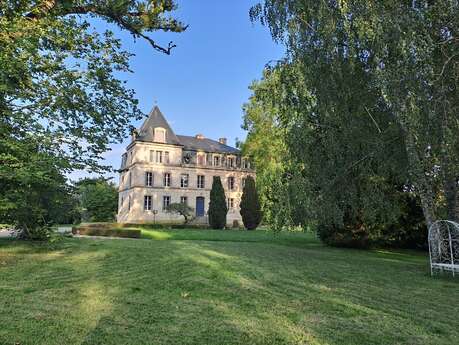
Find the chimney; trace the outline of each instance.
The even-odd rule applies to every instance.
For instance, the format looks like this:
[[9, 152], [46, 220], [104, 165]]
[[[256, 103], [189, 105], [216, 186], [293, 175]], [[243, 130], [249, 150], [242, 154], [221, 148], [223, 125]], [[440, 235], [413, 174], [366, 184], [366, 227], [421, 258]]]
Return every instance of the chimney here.
[[195, 137], [198, 139], [202, 140], [203, 138], [204, 140], [204, 135], [200, 134], [197, 134]]
[[218, 140], [220, 144], [227, 145], [227, 138], [219, 138], [219, 140]]

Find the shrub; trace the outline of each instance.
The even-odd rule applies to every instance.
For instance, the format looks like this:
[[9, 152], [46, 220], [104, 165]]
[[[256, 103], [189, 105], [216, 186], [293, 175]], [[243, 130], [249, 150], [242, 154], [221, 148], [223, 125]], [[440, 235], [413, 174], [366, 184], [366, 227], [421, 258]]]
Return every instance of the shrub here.
[[21, 229], [16, 230], [17, 237], [20, 239], [25, 239], [37, 241], [43, 241], [48, 240], [51, 238], [52, 232], [52, 228], [48, 225], [36, 225], [36, 226], [32, 228], [28, 228], [24, 227], [21, 231]]
[[124, 224], [119, 224], [120, 227], [127, 228], [135, 227], [136, 228], [149, 229], [154, 230], [159, 229], [157, 230], [178, 229], [208, 229], [209, 227], [205, 225], [197, 224], [187, 224], [165, 223], [143, 223], [139, 224], [133, 223], [122, 223]]
[[240, 207], [240, 211], [244, 225], [247, 230], [252, 230], [257, 228], [261, 221], [262, 217], [261, 209], [257, 192], [254, 179], [250, 175], [246, 180], [241, 199]]
[[350, 224], [342, 226], [334, 225], [326, 225], [322, 224], [317, 227], [317, 232], [320, 239], [327, 245], [340, 247], [359, 248], [364, 249], [370, 247], [369, 233], [368, 229], [362, 224]]
[[184, 225], [187, 225], [194, 217], [194, 209], [191, 207], [183, 203], [172, 203], [167, 207], [166, 212], [178, 214], [184, 217]]
[[372, 246], [398, 248], [427, 249], [427, 233], [422, 210], [417, 199], [408, 193], [402, 193], [398, 202], [400, 209], [400, 215], [391, 222], [364, 222], [357, 215], [359, 212], [352, 211], [350, 208], [344, 215], [344, 224], [340, 225], [332, 224], [319, 224], [317, 228], [318, 236], [325, 244], [340, 247], [365, 248]]
[[72, 228], [72, 233], [75, 234], [90, 236], [103, 236], [110, 237], [133, 238], [141, 238], [141, 230], [137, 229], [121, 229], [117, 228], [113, 229], [104, 227], [99, 228], [91, 226], [87, 227], [84, 226], [80, 227], [76, 227]]
[[225, 193], [219, 176], [214, 176], [210, 195], [209, 212], [208, 210], [209, 222], [211, 228], [216, 229], [223, 229], [226, 224], [226, 218], [228, 210], [227, 206], [226, 201]]

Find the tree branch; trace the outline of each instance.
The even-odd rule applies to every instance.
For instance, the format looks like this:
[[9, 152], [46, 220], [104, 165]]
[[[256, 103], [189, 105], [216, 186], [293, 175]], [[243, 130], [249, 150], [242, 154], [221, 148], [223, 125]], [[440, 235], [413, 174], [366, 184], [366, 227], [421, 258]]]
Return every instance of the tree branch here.
[[[39, 20], [51, 12], [55, 12], [55, 16], [78, 15], [94, 14], [111, 20], [122, 28], [130, 32], [135, 37], [140, 37], [144, 39], [156, 50], [166, 54], [170, 56], [172, 49], [176, 47], [171, 40], [166, 48], [158, 44], [150, 37], [143, 33], [141, 29], [137, 28], [128, 22], [124, 17], [138, 18], [149, 14], [145, 12], [135, 11], [126, 13], [121, 16], [101, 10], [99, 7], [90, 5], [84, 6], [75, 6], [68, 8], [58, 8], [59, 0], [47, 0], [40, 7], [26, 14], [25, 17], [31, 20]], [[148, 26], [147, 28], [151, 30], [174, 31], [174, 25], [159, 25], [157, 26]], [[182, 26], [181, 30], [186, 30], [188, 26]]]

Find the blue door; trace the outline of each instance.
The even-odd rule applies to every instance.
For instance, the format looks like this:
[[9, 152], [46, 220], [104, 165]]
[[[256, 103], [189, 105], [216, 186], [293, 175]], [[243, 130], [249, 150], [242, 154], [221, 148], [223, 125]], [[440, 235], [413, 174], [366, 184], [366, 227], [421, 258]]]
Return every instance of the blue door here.
[[197, 197], [196, 200], [196, 215], [197, 217], [201, 217], [204, 216], [204, 197]]

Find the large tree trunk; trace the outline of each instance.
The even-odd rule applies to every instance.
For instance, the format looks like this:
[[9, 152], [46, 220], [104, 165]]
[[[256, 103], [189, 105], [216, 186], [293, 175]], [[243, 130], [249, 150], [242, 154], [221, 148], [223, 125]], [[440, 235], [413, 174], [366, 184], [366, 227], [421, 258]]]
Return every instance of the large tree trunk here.
[[428, 178], [418, 150], [416, 144], [414, 136], [408, 128], [405, 123], [401, 123], [403, 129], [405, 134], [405, 143], [406, 151], [410, 168], [410, 172], [416, 192], [419, 196], [421, 201], [421, 205], [428, 230], [437, 219], [436, 218], [435, 199], [432, 185]]

